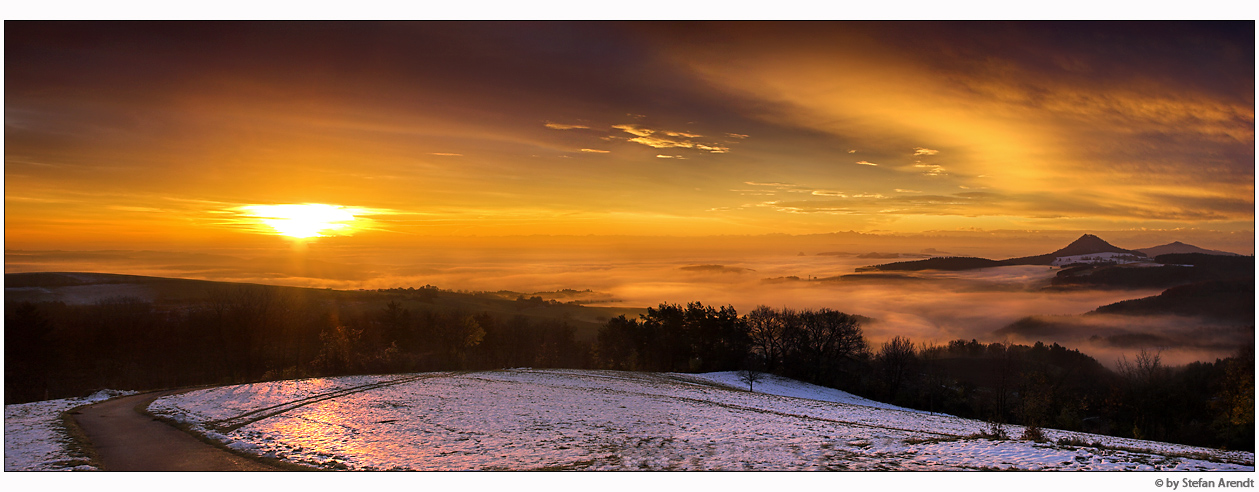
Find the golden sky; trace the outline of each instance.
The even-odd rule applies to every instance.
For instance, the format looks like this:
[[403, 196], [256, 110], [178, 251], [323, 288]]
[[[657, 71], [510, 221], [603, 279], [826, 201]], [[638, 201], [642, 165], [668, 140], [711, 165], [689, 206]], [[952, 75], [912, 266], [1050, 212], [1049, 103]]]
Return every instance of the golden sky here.
[[[828, 23], [226, 23], [5, 22], [5, 249], [269, 247], [286, 244], [276, 235], [353, 237], [363, 245], [398, 248], [432, 236], [580, 235], [731, 235], [1023, 230], [1195, 230], [1252, 236], [1254, 228], [1254, 23], [1234, 23]], [[293, 210], [268, 206], [322, 204], [314, 218], [292, 219]]]

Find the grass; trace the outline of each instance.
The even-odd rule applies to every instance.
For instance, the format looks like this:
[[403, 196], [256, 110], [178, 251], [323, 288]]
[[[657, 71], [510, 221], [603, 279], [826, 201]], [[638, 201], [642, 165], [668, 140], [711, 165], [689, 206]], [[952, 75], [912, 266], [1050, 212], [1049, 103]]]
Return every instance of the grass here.
[[1003, 424], [995, 422], [989, 422], [987, 429], [970, 435], [969, 438], [976, 439], [985, 439], [1002, 441], [1011, 439], [1006, 431]]
[[59, 464], [71, 468], [83, 465], [91, 466], [98, 470], [103, 469], [97, 454], [83, 430], [73, 416], [80, 414], [79, 409], [88, 405], [81, 405], [60, 413], [60, 424], [69, 438], [68, 443], [68, 453], [72, 458]]
[[1071, 447], [1087, 447], [1101, 450], [1120, 451], [1132, 453], [1155, 455], [1171, 458], [1178, 458], [1227, 463], [1253, 466], [1253, 462], [1241, 460], [1231, 460], [1226, 457], [1215, 453], [1186, 451], [1182, 452], [1169, 451], [1118, 445], [1111, 445], [1098, 441], [1089, 441], [1073, 436], [1060, 438], [1056, 441], [1056, 445]]

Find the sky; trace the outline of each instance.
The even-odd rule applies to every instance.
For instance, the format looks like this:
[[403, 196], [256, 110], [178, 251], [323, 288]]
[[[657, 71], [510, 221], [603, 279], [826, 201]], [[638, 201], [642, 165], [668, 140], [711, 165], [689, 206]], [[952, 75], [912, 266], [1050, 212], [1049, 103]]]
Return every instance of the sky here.
[[[393, 252], [483, 246], [497, 238], [563, 236], [699, 238], [808, 237], [850, 231], [870, 237], [968, 236], [976, 248], [1003, 234], [1045, 238], [998, 257], [1049, 252], [1082, 233], [1141, 234], [1149, 240], [1121, 247], [1147, 247], [1175, 240], [1248, 254], [1254, 251], [1254, 22], [220, 22], [8, 22], [5, 26], [5, 250], [251, 251], [254, 255], [319, 253], [344, 260], [354, 251]], [[20, 268], [7, 252], [6, 272]]]

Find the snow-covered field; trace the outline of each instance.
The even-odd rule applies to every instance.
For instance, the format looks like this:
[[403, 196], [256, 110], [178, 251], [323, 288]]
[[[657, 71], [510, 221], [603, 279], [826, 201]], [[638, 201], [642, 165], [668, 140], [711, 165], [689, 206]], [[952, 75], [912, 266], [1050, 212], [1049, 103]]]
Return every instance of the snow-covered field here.
[[[758, 383], [754, 394], [730, 372], [694, 375], [598, 371], [514, 369], [501, 371], [346, 377], [282, 381], [206, 389], [159, 399], [149, 408], [152, 412], [192, 424], [193, 428], [247, 452], [325, 468], [371, 470], [524, 470], [547, 469], [618, 470], [953, 470], [982, 469], [1067, 470], [1167, 470], [1192, 471], [1254, 470], [1254, 453], [1228, 452], [1171, 444], [1047, 430], [1048, 443], [971, 437], [989, 429], [984, 422], [897, 408], [833, 390], [777, 378]], [[1017, 439], [1024, 429], [1010, 425], [1005, 431]], [[6, 470], [9, 443], [6, 428]]]
[[48, 471], [71, 470], [95, 470], [88, 462], [87, 457], [75, 451], [70, 438], [62, 424], [60, 414], [66, 410], [134, 392], [110, 390], [101, 390], [88, 397], [51, 400], [20, 404], [5, 405], [4, 416], [4, 471]]

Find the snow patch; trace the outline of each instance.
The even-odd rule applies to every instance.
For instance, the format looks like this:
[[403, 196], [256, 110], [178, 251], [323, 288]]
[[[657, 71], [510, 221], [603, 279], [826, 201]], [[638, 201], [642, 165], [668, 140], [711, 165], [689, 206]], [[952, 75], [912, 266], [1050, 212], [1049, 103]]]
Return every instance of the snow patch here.
[[[386, 470], [957, 470], [990, 468], [1036, 470], [1176, 470], [1195, 471], [1254, 470], [1254, 453], [1231, 452], [1046, 429], [1050, 443], [972, 437], [988, 429], [988, 423], [894, 407], [839, 391], [772, 377], [748, 392], [733, 373], [688, 374], [603, 371], [517, 369], [467, 373], [434, 373], [310, 379], [213, 388], [159, 398], [149, 411], [187, 422], [235, 448], [296, 463], [333, 469]], [[1022, 427], [1006, 426], [1010, 436], [1022, 435]], [[1098, 443], [1094, 445], [1053, 444], [1058, 441]], [[239, 423], [240, 427], [217, 427], [222, 422]]]
[[19, 404], [4, 405], [4, 471], [42, 471], [95, 470], [85, 455], [74, 451], [73, 442], [62, 423], [61, 413], [79, 406], [100, 402], [114, 397], [135, 394], [135, 391], [100, 390], [87, 397], [50, 400]]
[[[765, 373], [762, 381], [756, 382], [753, 386], [753, 392], [771, 395], [783, 396], [893, 410], [927, 413], [927, 412], [901, 407], [863, 398], [840, 390], [824, 387]], [[747, 383], [740, 380], [737, 371], [727, 371], [697, 374], [677, 374], [678, 377], [700, 380], [721, 384], [736, 389], [747, 389]]]

